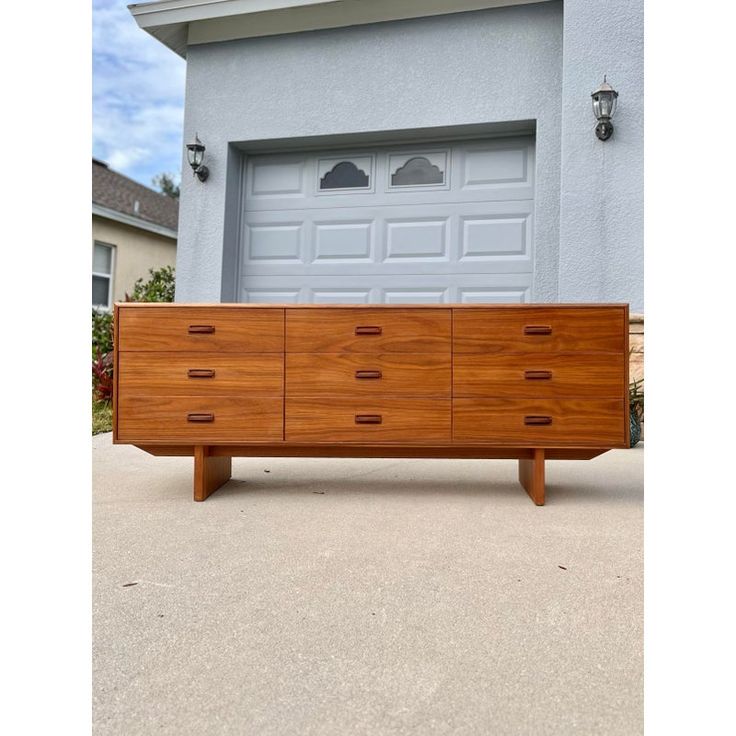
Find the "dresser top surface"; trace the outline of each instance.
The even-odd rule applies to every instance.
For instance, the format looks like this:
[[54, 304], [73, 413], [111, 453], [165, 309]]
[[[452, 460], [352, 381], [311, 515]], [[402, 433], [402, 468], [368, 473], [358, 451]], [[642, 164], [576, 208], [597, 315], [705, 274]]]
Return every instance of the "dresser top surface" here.
[[308, 304], [278, 303], [221, 303], [145, 302], [119, 302], [114, 305], [120, 308], [142, 308], [149, 309], [179, 307], [214, 308], [231, 309], [289, 309], [293, 310], [314, 309], [371, 309], [391, 309], [395, 310], [414, 309], [490, 309], [559, 308], [628, 308], [628, 303], [475, 303], [471, 304], [463, 303], [449, 303], [441, 304], [431, 303], [423, 304], [419, 303], [403, 304], [328, 304], [312, 303]]

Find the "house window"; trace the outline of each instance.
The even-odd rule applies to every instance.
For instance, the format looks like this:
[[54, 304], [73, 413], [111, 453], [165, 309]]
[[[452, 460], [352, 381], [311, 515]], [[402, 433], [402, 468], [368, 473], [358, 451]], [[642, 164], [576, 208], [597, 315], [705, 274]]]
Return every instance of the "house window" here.
[[112, 302], [112, 282], [114, 247], [103, 243], [95, 242], [93, 250], [92, 281], [92, 306], [97, 308], [110, 309]]

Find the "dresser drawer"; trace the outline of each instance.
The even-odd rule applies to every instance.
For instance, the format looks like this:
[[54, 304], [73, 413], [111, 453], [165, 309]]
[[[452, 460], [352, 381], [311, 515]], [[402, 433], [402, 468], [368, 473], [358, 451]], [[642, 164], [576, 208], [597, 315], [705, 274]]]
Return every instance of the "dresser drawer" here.
[[286, 402], [286, 412], [285, 437], [288, 442], [342, 442], [375, 443], [387, 442], [418, 443], [446, 442], [451, 440], [451, 401], [446, 399], [305, 399], [289, 398]]
[[495, 354], [458, 354], [454, 356], [453, 369], [453, 393], [454, 397], [537, 398], [621, 398], [625, 395], [624, 360], [622, 353], [570, 353], [566, 354], [546, 353], [542, 355], [526, 354], [519, 355], [499, 353]]
[[121, 306], [118, 310], [120, 351], [257, 352], [284, 352], [284, 314], [282, 309], [253, 309], [194, 307], [129, 307]]
[[455, 353], [530, 353], [579, 351], [588, 352], [623, 352], [627, 326], [625, 322], [625, 309], [617, 307], [569, 307], [536, 307], [454, 310], [454, 334], [453, 349]]
[[449, 354], [451, 350], [451, 313], [449, 309], [394, 309], [390, 308], [370, 309], [286, 309], [286, 338], [287, 352], [321, 352], [325, 353], [352, 352], [387, 353], [402, 352], [436, 352]]
[[182, 395], [203, 396], [207, 395], [264, 396], [282, 397], [283, 389], [284, 355], [279, 353], [256, 353], [236, 354], [232, 353], [126, 352], [120, 354], [118, 368], [119, 375], [118, 380], [121, 391], [135, 395]]
[[579, 446], [622, 447], [625, 441], [624, 398], [618, 399], [549, 399], [545, 400], [515, 399], [455, 399], [453, 403], [454, 421], [454, 441], [459, 442], [480, 442], [498, 445], [531, 446], [545, 447], [570, 445]]
[[433, 396], [449, 398], [451, 394], [451, 355], [441, 353], [397, 353], [379, 354], [349, 353], [331, 354], [289, 353], [286, 357], [286, 396], [335, 396], [358, 397], [405, 396]]
[[118, 404], [118, 439], [129, 442], [186, 440], [193, 443], [230, 442], [252, 442], [281, 441], [283, 437], [283, 401], [278, 398], [254, 398], [214, 396], [210, 397], [192, 396], [136, 396], [121, 394]]

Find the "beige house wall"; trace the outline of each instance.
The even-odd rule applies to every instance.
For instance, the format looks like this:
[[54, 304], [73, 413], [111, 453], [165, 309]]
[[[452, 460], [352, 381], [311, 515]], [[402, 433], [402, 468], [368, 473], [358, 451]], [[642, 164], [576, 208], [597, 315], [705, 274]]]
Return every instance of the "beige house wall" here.
[[92, 219], [93, 242], [95, 241], [114, 246], [113, 285], [113, 301], [123, 301], [126, 292], [130, 293], [136, 280], [148, 276], [149, 269], [157, 269], [167, 265], [176, 266], [176, 240], [94, 215]]

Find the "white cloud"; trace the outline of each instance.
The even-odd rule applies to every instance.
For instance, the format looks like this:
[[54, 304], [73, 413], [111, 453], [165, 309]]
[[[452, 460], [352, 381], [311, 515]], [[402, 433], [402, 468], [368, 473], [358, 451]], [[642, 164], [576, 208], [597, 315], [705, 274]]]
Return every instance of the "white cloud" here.
[[93, 150], [95, 156], [108, 162], [112, 167], [148, 185], [155, 174], [164, 171], [177, 173], [181, 167], [183, 108], [185, 73], [185, 61], [139, 28], [128, 11], [125, 0], [94, 0], [93, 25], [93, 59], [94, 65], [93, 88]]
[[139, 148], [129, 148], [125, 150], [116, 150], [112, 152], [107, 161], [112, 168], [118, 171], [124, 171], [129, 169], [135, 164], [148, 157], [150, 152], [148, 150]]

